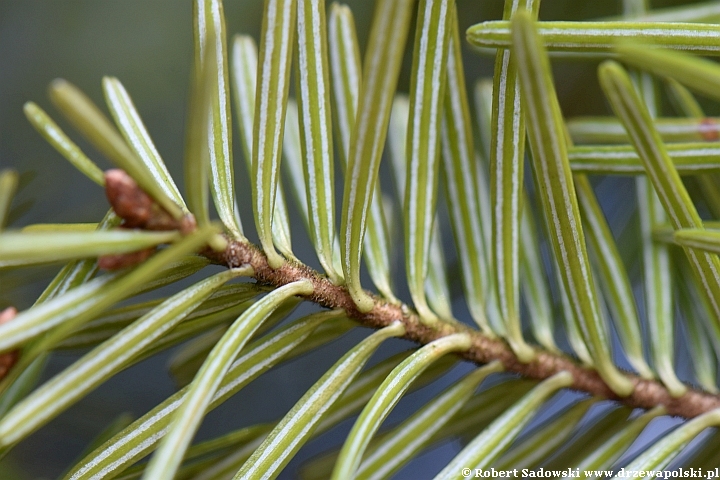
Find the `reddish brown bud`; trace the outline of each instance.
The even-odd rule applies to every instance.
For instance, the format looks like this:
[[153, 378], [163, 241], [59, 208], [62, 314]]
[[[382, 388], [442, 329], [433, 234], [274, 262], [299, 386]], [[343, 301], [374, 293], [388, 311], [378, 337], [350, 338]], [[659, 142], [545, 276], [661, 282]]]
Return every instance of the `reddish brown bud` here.
[[151, 217], [154, 202], [137, 184], [129, 175], [122, 170], [118, 169], [113, 169], [105, 172], [106, 191], [106, 195], [113, 209], [117, 215], [124, 219], [124, 225], [131, 228], [142, 227], [146, 224]]
[[118, 169], [113, 169], [105, 172], [106, 190], [107, 197], [115, 213], [124, 220], [122, 227], [127, 228], [138, 228], [157, 231], [179, 230], [185, 235], [193, 232], [196, 228], [195, 218], [190, 214], [186, 215], [178, 221], [174, 218], [151, 198], [125, 171]]
[[148, 221], [144, 224], [144, 228], [148, 230], [163, 231], [180, 229], [179, 220], [176, 220], [157, 204], [153, 204], [152, 212]]
[[[19, 357], [19, 352], [17, 351], [7, 352], [0, 355], [0, 379], [3, 378], [17, 361]], [[0, 325], [8, 322], [14, 318], [17, 314], [15, 307], [8, 307], [0, 313]]]
[[195, 231], [197, 227], [195, 217], [191, 214], [186, 214], [180, 221], [180, 230], [183, 235], [187, 235]]
[[0, 313], [0, 325], [6, 323], [12, 319], [17, 315], [17, 311], [15, 307], [8, 307]]
[[716, 123], [713, 119], [709, 118], [705, 118], [701, 120], [699, 127], [700, 127], [700, 133], [704, 140], [709, 141], [716, 141], [720, 139], [720, 125]]
[[155, 247], [150, 248], [128, 253], [102, 256], [98, 259], [98, 268], [105, 270], [117, 270], [138, 264], [144, 261], [148, 258], [155, 252]]

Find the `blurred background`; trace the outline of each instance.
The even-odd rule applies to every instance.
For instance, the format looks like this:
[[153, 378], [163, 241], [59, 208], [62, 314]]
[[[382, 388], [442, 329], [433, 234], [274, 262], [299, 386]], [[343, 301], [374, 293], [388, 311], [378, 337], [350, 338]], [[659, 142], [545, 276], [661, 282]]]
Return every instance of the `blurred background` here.
[[[23, 174], [25, 185], [16, 200], [23, 208], [13, 227], [40, 222], [97, 222], [108, 208], [102, 190], [75, 170], [36, 133], [23, 116], [22, 105], [30, 99], [48, 111], [92, 159], [105, 169], [111, 165], [69, 128], [47, 99], [46, 88], [51, 80], [60, 76], [76, 84], [104, 109], [101, 80], [106, 75], [118, 77], [129, 92], [170, 171], [182, 189], [182, 154], [192, 50], [191, 0], [0, 0], [0, 168], [14, 168]], [[20, 445], [3, 462], [4, 468], [18, 467], [10, 478], [54, 478], [71, 465], [94, 435], [124, 411], [139, 416], [174, 392], [175, 387], [164, 369], [168, 355], [148, 360], [122, 373]], [[264, 375], [209, 416], [197, 438], [209, 438], [232, 429], [281, 417], [326, 368], [365, 333], [356, 332], [327, 347]], [[553, 66], [564, 115], [608, 114], [595, 77], [596, 62], [555, 61]], [[55, 270], [43, 268], [17, 275], [13, 273], [0, 275], [0, 307], [12, 304], [21, 309], [29, 307]], [[549, 20], [588, 19], [619, 14], [621, 1], [545, 0], [539, 18]], [[224, 0], [228, 35], [243, 33], [258, 37], [261, 25], [262, 0]], [[457, 0], [461, 31], [475, 23], [502, 17], [502, 0]], [[425, 478], [453, 456], [460, 446], [449, 443], [424, 456], [401, 472], [397, 478]], [[295, 478], [292, 472], [303, 460], [339, 442], [352, 424], [347, 422], [307, 445], [282, 478]], [[235, 130], [236, 173], [241, 213], [247, 227], [252, 223], [249, 189], [241, 156], [240, 142]], [[462, 366], [454, 375], [404, 399], [390, 421], [402, 418], [468, 368]], [[469, 88], [479, 77], [492, 75], [493, 58], [473, 53], [465, 46], [465, 63]], [[356, 19], [361, 46], [366, 42], [374, 1], [348, 0]], [[294, 245], [299, 259], [315, 258], [301, 224], [293, 225]], [[633, 202], [633, 191], [626, 196], [617, 191], [601, 198], [610, 218], [618, 202]], [[59, 371], [78, 357], [67, 354], [55, 356], [46, 375]], [[411, 57], [408, 48], [399, 88], [407, 92]], [[691, 2], [654, 1], [653, 8]], [[408, 348], [410, 344], [399, 342], [387, 350]], [[268, 399], [266, 392], [276, 392]]]

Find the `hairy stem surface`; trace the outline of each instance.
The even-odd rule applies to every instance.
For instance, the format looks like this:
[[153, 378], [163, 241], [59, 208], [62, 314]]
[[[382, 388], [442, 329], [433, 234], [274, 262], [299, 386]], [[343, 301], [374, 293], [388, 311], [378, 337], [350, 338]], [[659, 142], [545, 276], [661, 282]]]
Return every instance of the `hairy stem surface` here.
[[264, 253], [257, 247], [249, 243], [230, 241], [224, 251], [217, 252], [207, 249], [202, 253], [213, 262], [231, 267], [250, 265], [255, 272], [254, 277], [260, 284], [278, 287], [303, 279], [311, 281], [314, 287], [313, 293], [304, 298], [329, 309], [343, 308], [349, 317], [368, 327], [377, 328], [385, 327], [398, 320], [404, 323], [406, 331], [404, 338], [424, 345], [442, 337], [458, 333], [468, 333], [471, 338], [471, 346], [469, 350], [458, 355], [465, 359], [480, 364], [485, 364], [495, 360], [501, 362], [506, 370], [530, 378], [542, 380], [562, 371], [567, 371], [572, 374], [574, 380], [570, 388], [604, 398], [617, 400], [628, 406], [648, 409], [662, 404], [670, 415], [692, 418], [716, 408], [720, 407], [720, 397], [691, 388], [681, 397], [673, 398], [665, 387], [658, 381], [644, 379], [626, 372], [634, 387], [633, 393], [626, 397], [616, 396], [595, 371], [582, 366], [567, 355], [552, 353], [537, 348], [535, 359], [528, 363], [520, 362], [509, 346], [502, 340], [489, 337], [467, 326], [457, 323], [437, 322], [433, 327], [423, 324], [417, 314], [405, 305], [391, 304], [376, 296], [372, 296], [374, 303], [372, 309], [364, 313], [358, 310], [346, 287], [335, 285], [327, 278], [309, 267], [293, 261], [287, 261], [278, 269], [271, 268]]

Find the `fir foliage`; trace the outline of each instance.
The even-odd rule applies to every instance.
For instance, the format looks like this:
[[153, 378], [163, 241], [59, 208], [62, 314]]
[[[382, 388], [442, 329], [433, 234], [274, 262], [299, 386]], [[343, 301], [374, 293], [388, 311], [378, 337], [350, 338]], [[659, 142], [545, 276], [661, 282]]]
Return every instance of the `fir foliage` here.
[[[14, 170], [0, 170], [0, 280], [7, 286], [38, 266], [62, 267], [32, 306], [19, 312], [11, 305], [0, 312], [0, 456], [13, 462], [13, 448], [115, 375], [141, 361], [175, 347], [169, 368], [179, 390], [139, 418], [106, 419], [109, 425], [65, 473], [62, 479], [270, 479], [282, 475], [341, 480], [402, 478], [402, 468], [439, 444], [459, 440], [456, 456], [432, 467], [425, 478], [463, 478], [478, 469], [516, 469], [648, 470], [719, 467], [718, 434], [703, 434], [720, 423], [717, 369], [720, 349], [720, 202], [717, 195], [720, 120], [706, 117], [699, 96], [720, 101], [720, 66], [702, 56], [720, 55], [720, 8], [717, 1], [651, 11], [643, 0], [626, 0], [617, 18], [566, 22], [543, 18], [539, 0], [506, 0], [503, 18], [479, 23], [462, 34], [455, 0], [377, 0], [363, 56], [351, 9], [321, 0], [266, 0], [260, 38], [227, 32], [222, 0], [192, 0], [194, 58], [185, 136], [184, 188], [178, 188], [127, 90], [117, 77], [101, 79], [108, 114], [68, 80], [55, 79], [48, 88], [51, 101], [74, 130], [66, 130], [36, 103], [28, 102], [23, 110], [32, 127], [63, 157], [105, 191], [111, 210], [95, 223], [22, 225], [22, 206], [12, 201], [25, 182]], [[268, 370], [363, 326], [374, 329], [327, 370], [283, 417], [192, 443], [207, 414]], [[564, 119], [551, 63], [564, 58], [601, 59], [596, 77], [609, 106], [607, 115]], [[621, 208], [639, 212], [621, 227], [601, 208], [609, 195], [597, 187], [617, 176], [633, 176], [638, 198]], [[342, 443], [293, 470], [285, 469], [304, 445], [350, 417], [354, 422]], [[451, 385], [390, 427], [385, 420], [406, 393], [441, 378]], [[493, 78], [468, 78], [461, 49], [464, 41], [480, 53], [496, 56]], [[82, 353], [67, 368], [41, 382], [48, 357], [68, 348]], [[317, 258], [300, 256], [289, 227], [303, 223]], [[103, 172], [77, 142], [80, 136], [118, 168]], [[672, 430], [659, 433], [647, 425], [663, 415], [683, 417]], [[239, 208], [237, 176], [250, 178], [250, 208]], [[404, 53], [412, 52], [408, 93], [398, 89]], [[238, 131], [246, 168], [235, 168], [232, 144]], [[385, 343], [403, 351], [365, 365]], [[172, 294], [150, 300], [139, 295], [163, 287]], [[0, 477], [23, 478], [23, 472], [0, 466]], [[288, 202], [303, 220], [289, 222]], [[392, 171], [393, 192], [379, 179]], [[644, 431], [652, 439], [630, 449]], [[303, 315], [291, 314], [299, 303], [306, 306]]]

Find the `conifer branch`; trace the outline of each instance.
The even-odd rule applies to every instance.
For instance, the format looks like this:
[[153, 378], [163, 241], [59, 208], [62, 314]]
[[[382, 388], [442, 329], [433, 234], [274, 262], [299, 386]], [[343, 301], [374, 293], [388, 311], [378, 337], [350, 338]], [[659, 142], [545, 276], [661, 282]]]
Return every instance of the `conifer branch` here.
[[[543, 380], [563, 371], [569, 371], [575, 380], [570, 388], [596, 396], [619, 401], [630, 407], [648, 409], [663, 405], [669, 414], [691, 419], [720, 406], [720, 396], [689, 388], [681, 397], [673, 397], [663, 384], [655, 380], [650, 380], [625, 372], [634, 385], [633, 393], [621, 398], [613, 392], [596, 371], [580, 364], [569, 356], [535, 347], [535, 359], [528, 363], [521, 362], [506, 342], [496, 337], [491, 337], [458, 322], [439, 321], [431, 325], [423, 323], [417, 313], [407, 305], [392, 304], [368, 292], [374, 305], [368, 312], [360, 312], [346, 287], [337, 285], [317, 271], [290, 258], [275, 270], [269, 265], [267, 257], [260, 248], [249, 242], [227, 238], [226, 248], [220, 251], [207, 247], [201, 253], [214, 263], [232, 268], [250, 265], [254, 272], [253, 278], [260, 284], [277, 288], [302, 279], [313, 283], [313, 292], [304, 299], [330, 309], [344, 309], [348, 317], [370, 328], [383, 328], [398, 320], [402, 321], [406, 331], [404, 338], [425, 345], [442, 337], [459, 333], [468, 333], [472, 340], [472, 348], [460, 355], [466, 360], [480, 364], [499, 361], [507, 372], [513, 372], [527, 378]], [[112, 170], [105, 174], [109, 200], [116, 213], [124, 219], [124, 223], [151, 229], [167, 216], [123, 170]], [[187, 235], [196, 227], [191, 217], [174, 226]], [[134, 219], [138, 210], [147, 212], [140, 226]], [[114, 185], [122, 185], [122, 195], [116, 194]], [[134, 204], [138, 200], [145, 208]]]
[[363, 313], [359, 311], [345, 287], [335, 285], [323, 275], [305, 265], [292, 261], [287, 261], [278, 269], [271, 269], [263, 252], [253, 244], [234, 241], [229, 241], [226, 250], [218, 252], [208, 249], [202, 253], [215, 263], [232, 267], [250, 265], [254, 271], [254, 278], [261, 284], [277, 288], [292, 282], [305, 279], [313, 283], [314, 291], [304, 299], [330, 309], [343, 308], [349, 317], [365, 326], [373, 328], [383, 328], [398, 320], [402, 321], [406, 330], [404, 338], [424, 345], [444, 336], [460, 333], [468, 333], [472, 340], [472, 347], [460, 357], [478, 364], [485, 364], [495, 360], [502, 363], [506, 371], [516, 373], [524, 377], [542, 380], [562, 371], [569, 371], [575, 380], [570, 388], [596, 396], [620, 401], [627, 406], [648, 409], [662, 404], [669, 414], [691, 419], [720, 406], [720, 396], [689, 388], [685, 394], [677, 398], [672, 397], [665, 386], [655, 380], [648, 380], [626, 373], [635, 386], [632, 394], [624, 398], [616, 396], [595, 371], [580, 364], [566, 355], [552, 353], [536, 347], [536, 358], [528, 363], [521, 363], [506, 342], [498, 338], [492, 338], [474, 329], [458, 323], [440, 322], [431, 327], [423, 324], [417, 314], [408, 306], [391, 304], [373, 295], [374, 306], [370, 311]]

